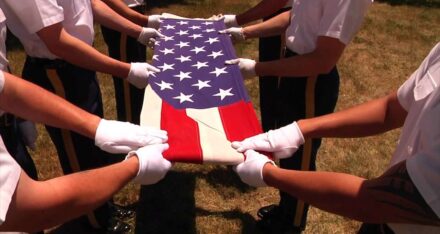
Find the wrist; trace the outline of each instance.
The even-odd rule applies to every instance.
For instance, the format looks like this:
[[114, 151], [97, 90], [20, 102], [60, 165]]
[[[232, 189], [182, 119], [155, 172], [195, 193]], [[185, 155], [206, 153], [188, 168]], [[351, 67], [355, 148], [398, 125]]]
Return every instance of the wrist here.
[[244, 40], [248, 40], [246, 39], [250, 38], [250, 33], [248, 27], [242, 27], [242, 35]]
[[276, 173], [277, 167], [272, 163], [268, 162], [263, 166], [262, 173], [263, 181], [269, 186], [273, 186], [273, 180], [275, 171]]
[[135, 153], [134, 155], [130, 157], [123, 161], [124, 164], [125, 162], [128, 166], [128, 169], [131, 177], [133, 178], [136, 177], [139, 171], [140, 164], [138, 156]]

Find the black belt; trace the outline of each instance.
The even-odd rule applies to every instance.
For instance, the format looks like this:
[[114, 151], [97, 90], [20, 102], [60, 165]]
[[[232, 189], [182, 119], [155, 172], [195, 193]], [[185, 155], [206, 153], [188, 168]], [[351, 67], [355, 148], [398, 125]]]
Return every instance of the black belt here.
[[61, 59], [54, 59], [40, 58], [27, 56], [27, 60], [32, 63], [35, 64], [46, 67], [53, 67], [53, 68], [65, 66], [69, 64], [69, 63]]

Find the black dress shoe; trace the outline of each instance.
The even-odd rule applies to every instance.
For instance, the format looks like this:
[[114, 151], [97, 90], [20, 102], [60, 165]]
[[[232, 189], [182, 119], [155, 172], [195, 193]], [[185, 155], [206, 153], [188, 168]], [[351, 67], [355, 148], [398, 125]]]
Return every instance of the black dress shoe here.
[[257, 215], [260, 219], [262, 219], [273, 216], [279, 216], [280, 210], [279, 206], [274, 204], [270, 205], [262, 207], [258, 210]]
[[271, 205], [260, 208], [256, 215], [261, 219], [256, 222], [257, 228], [261, 231], [265, 233], [275, 233], [279, 234], [290, 233], [299, 234], [302, 232], [301, 228], [294, 226], [292, 222], [293, 219], [288, 217], [288, 215], [284, 214], [281, 208], [277, 205]]

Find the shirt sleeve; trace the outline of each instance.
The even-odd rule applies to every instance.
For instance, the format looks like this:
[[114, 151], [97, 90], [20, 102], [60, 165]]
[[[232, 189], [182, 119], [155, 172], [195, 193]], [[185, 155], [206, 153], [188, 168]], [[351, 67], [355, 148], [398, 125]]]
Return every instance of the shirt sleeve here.
[[431, 92], [432, 92], [435, 87], [435, 84], [439, 82], [431, 78], [433, 77], [428, 77], [427, 79], [423, 79], [424, 76], [433, 76], [429, 71], [438, 69], [440, 62], [440, 43], [438, 43], [430, 52], [428, 56], [424, 60], [419, 67], [399, 89], [397, 94], [399, 102], [405, 110], [409, 111], [411, 106], [416, 100], [416, 98], [421, 98]]
[[323, 2], [323, 16], [319, 28], [318, 35], [322, 36], [326, 36], [338, 39], [343, 43], [347, 45], [352, 39], [356, 33], [360, 28], [363, 20], [369, 7], [373, 1], [371, 0], [358, 0], [354, 1], [350, 0], [327, 0]]
[[6, 215], [13, 195], [16, 189], [20, 175], [21, 171], [20, 166], [16, 162], [9, 154], [6, 149], [0, 137], [0, 225], [5, 221]]
[[27, 0], [25, 4], [21, 1], [13, 0], [3, 0], [6, 7], [15, 14], [25, 28], [28, 33], [35, 33], [42, 29], [46, 27], [63, 21], [64, 17], [63, 8], [58, 5], [56, 0]]

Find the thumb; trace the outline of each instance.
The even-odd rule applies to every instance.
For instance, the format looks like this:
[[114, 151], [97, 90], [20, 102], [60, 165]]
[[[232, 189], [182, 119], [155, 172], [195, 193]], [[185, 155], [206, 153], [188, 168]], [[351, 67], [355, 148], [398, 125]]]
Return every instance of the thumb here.
[[160, 72], [160, 69], [157, 68], [147, 63], [146, 62], [147, 66], [147, 70], [149, 71], [156, 72]]
[[226, 59], [225, 64], [233, 65], [238, 64], [240, 63], [240, 59], [238, 58], [236, 59], [227, 60]]
[[160, 144], [157, 146], [160, 151], [163, 152], [169, 149], [169, 144], [165, 143], [166, 144]]

